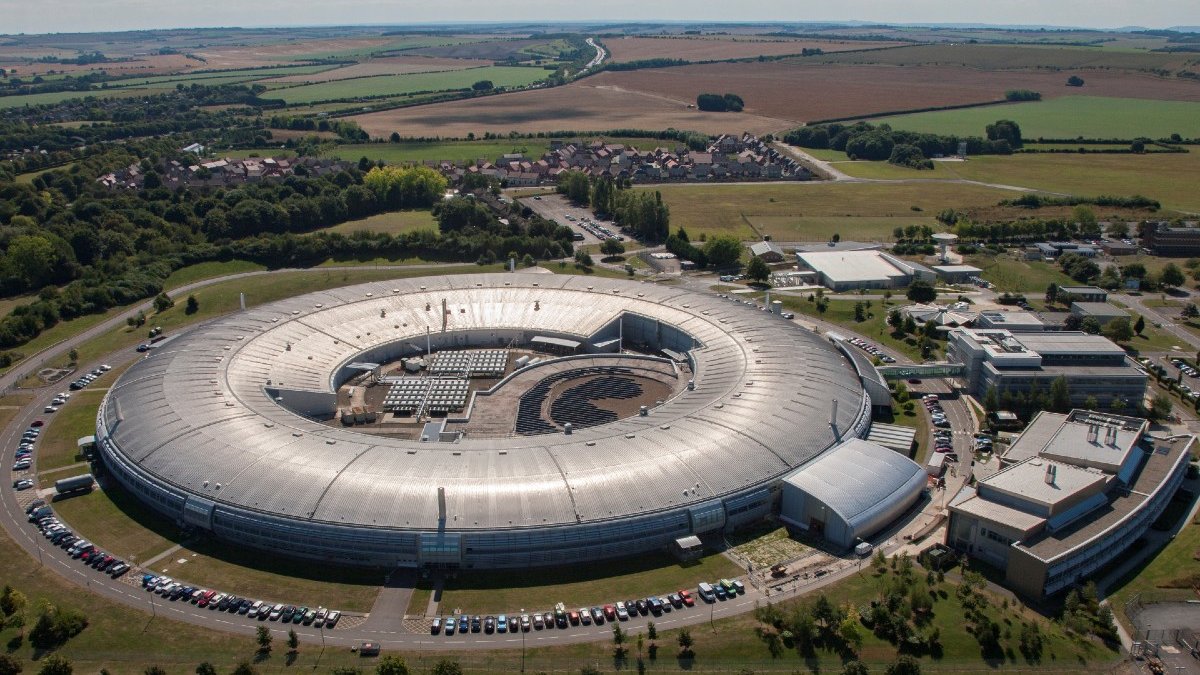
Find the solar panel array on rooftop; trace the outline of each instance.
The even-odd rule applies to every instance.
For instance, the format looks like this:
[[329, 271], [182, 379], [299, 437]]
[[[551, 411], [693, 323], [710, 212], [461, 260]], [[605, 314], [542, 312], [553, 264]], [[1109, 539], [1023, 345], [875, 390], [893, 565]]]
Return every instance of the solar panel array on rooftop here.
[[481, 350], [442, 352], [435, 354], [427, 370], [432, 374], [463, 374], [476, 377], [500, 377], [505, 373], [508, 357], [508, 350], [493, 349], [491, 350]]
[[434, 413], [458, 412], [464, 410], [469, 392], [469, 380], [462, 378], [433, 379], [425, 378], [403, 378], [394, 382], [385, 397], [383, 404], [385, 411], [393, 412]]

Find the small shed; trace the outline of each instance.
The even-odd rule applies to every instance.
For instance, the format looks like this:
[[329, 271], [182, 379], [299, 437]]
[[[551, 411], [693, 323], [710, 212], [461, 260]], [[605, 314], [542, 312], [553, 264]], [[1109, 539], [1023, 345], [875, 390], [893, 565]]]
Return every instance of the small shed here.
[[680, 561], [688, 561], [697, 559], [703, 554], [703, 544], [699, 537], [693, 535], [689, 535], [675, 540], [671, 546], [672, 552]]

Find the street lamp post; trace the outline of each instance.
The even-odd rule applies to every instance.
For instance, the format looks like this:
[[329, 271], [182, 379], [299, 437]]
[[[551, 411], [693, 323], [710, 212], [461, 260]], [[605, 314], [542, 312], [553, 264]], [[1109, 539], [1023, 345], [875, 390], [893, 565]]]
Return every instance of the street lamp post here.
[[[521, 632], [522, 645], [521, 660], [521, 667], [520, 672], [525, 673], [525, 634], [524, 627], [518, 620], [518, 628]], [[522, 615], [524, 615], [525, 609], [521, 608]]]

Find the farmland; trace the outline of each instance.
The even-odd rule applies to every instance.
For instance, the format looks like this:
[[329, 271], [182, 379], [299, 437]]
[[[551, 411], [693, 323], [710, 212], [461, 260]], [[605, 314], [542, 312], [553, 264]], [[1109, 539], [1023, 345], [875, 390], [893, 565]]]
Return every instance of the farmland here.
[[[715, 81], [737, 83], [733, 90], [745, 100], [746, 112], [796, 122], [804, 122], [932, 107], [1001, 101], [1008, 89], [1033, 89], [1051, 95], [1079, 94], [1078, 90], [1064, 86], [1066, 74], [1043, 71], [996, 71], [983, 76], [975, 69], [958, 66], [901, 67], [882, 65], [813, 65], [812, 58], [760, 63], [721, 63], [621, 72], [606, 72], [587, 80], [592, 86], [607, 86], [691, 103]], [[1200, 101], [1200, 84], [1119, 72], [1087, 73], [1087, 93], [1101, 95]]]
[[270, 79], [266, 84], [272, 85], [279, 84], [314, 83], [365, 77], [458, 70], [490, 65], [489, 62], [474, 60], [412, 56], [382, 58], [332, 69], [327, 69], [309, 74], [297, 69], [283, 76]]
[[[820, 62], [834, 64], [881, 64], [901, 66], [931, 65], [960, 66], [984, 70], [1011, 70], [1015, 69], [1050, 70], [1100, 69], [1143, 71], [1177, 68], [1189, 60], [1185, 54], [1140, 52], [1129, 50], [1116, 50], [1099, 47], [1003, 45], [960, 44], [941, 44], [937, 45], [917, 45], [886, 51], [822, 55], [812, 59]], [[1066, 81], [1065, 73], [1060, 79]]]
[[727, 59], [800, 54], [804, 50], [820, 49], [826, 53], [847, 50], [872, 49], [896, 45], [900, 43], [835, 40], [797, 40], [748, 36], [744, 37], [718, 38], [687, 36], [666, 36], [644, 37], [607, 38], [603, 43], [611, 51], [614, 63], [660, 58], [671, 58], [692, 61], [711, 61]]
[[130, 78], [108, 83], [108, 88], [146, 86], [153, 87], [172, 86], [178, 83], [211, 85], [235, 83], [282, 76], [312, 74], [330, 70], [333, 66], [325, 65], [310, 65], [273, 68], [209, 71], [160, 76]]
[[1126, 155], [1026, 154], [1007, 157], [991, 156], [970, 158], [967, 162], [942, 163], [938, 170], [948, 176], [1027, 187], [1082, 196], [1141, 194], [1159, 200], [1165, 209], [1192, 212], [1200, 211], [1200, 196], [1195, 189], [1194, 178], [1200, 171], [1200, 153], [1194, 152], [1184, 154]]
[[92, 97], [100, 98], [135, 97], [163, 93], [167, 88], [118, 88], [106, 90], [98, 90], [86, 92], [70, 91], [54, 92], [0, 97], [0, 109], [19, 107], [29, 105], [53, 104], [75, 98]]
[[530, 133], [565, 130], [583, 132], [622, 128], [659, 130], [671, 127], [714, 134], [747, 131], [760, 134], [795, 126], [792, 120], [767, 117], [745, 113], [714, 113], [688, 109], [688, 102], [651, 92], [636, 92], [602, 84], [610, 74], [606, 73], [567, 86], [366, 114], [351, 118], [372, 136], [384, 137], [397, 130], [403, 136], [465, 137], [469, 133], [481, 134], [488, 131], [503, 134], [513, 131]]
[[851, 184], [810, 183], [800, 184], [729, 185], [674, 185], [657, 187], [670, 209], [672, 227], [684, 227], [693, 239], [703, 234], [731, 233], [743, 239], [757, 239], [766, 234], [778, 241], [824, 241], [836, 233], [846, 240], [890, 240], [894, 227], [918, 224], [937, 226], [933, 215], [943, 208], [993, 205], [1000, 200], [1013, 196], [1013, 192], [973, 185], [954, 183], [903, 183]]
[[360, 220], [349, 221], [322, 231], [346, 234], [362, 231], [394, 235], [419, 230], [436, 230], [438, 226], [429, 211], [401, 211], [374, 215]]
[[1050, 100], [888, 117], [876, 120], [896, 128], [929, 133], [981, 136], [985, 126], [998, 119], [1010, 119], [1018, 122], [1025, 138], [1133, 138], [1139, 136], [1162, 139], [1176, 132], [1187, 138], [1200, 137], [1200, 102], [1164, 101], [1124, 98], [1103, 98], [1088, 96], [1070, 96]]
[[341, 80], [274, 90], [269, 96], [279, 98], [290, 104], [414, 93], [421, 92], [466, 89], [479, 80], [490, 80], [498, 87], [524, 86], [544, 78], [549, 72], [540, 68], [520, 67], [487, 66], [467, 70], [370, 77], [348, 80]]

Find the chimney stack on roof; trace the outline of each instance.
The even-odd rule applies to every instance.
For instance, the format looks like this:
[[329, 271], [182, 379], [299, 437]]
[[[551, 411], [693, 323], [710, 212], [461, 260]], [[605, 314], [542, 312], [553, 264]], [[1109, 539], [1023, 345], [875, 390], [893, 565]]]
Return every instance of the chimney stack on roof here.
[[1056, 465], [1048, 463], [1044, 479], [1045, 483], [1054, 487], [1056, 479]]

